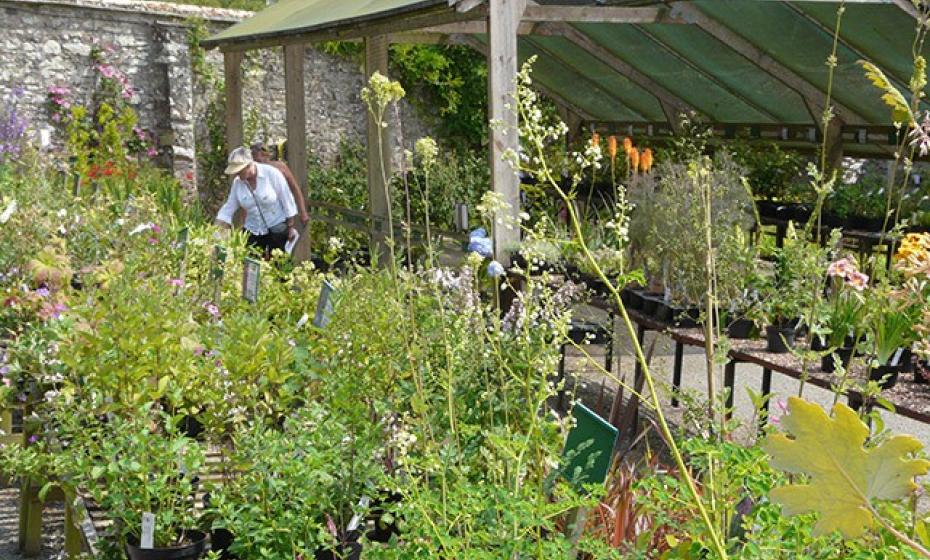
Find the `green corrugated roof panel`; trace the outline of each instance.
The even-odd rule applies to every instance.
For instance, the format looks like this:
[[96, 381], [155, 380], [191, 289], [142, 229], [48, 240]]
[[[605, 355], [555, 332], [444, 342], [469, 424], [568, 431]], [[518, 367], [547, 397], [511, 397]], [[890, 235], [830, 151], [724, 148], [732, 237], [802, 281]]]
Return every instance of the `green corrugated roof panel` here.
[[[698, 69], [712, 76], [732, 91], [766, 111], [778, 124], [811, 124], [813, 120], [805, 105], [801, 96], [739, 54], [724, 45], [695, 26], [649, 24], [641, 27], [663, 43], [679, 53]], [[710, 92], [695, 91], [689, 94], [694, 96], [705, 95]]]
[[593, 24], [578, 24], [577, 28], [615, 55], [642, 72], [716, 122], [731, 122], [738, 123], [757, 122], [768, 123], [774, 120], [714, 83], [712, 79], [696, 72], [677, 56], [663, 48], [634, 26], [597, 23]]
[[585, 78], [576, 70], [549, 57], [534, 45], [526, 41], [519, 41], [519, 54], [521, 63], [533, 56], [539, 57], [533, 68], [534, 78], [553, 93], [567, 100], [595, 119], [605, 121], [618, 120], [624, 122], [638, 122], [644, 120], [626, 106], [622, 100], [609, 96], [602, 91], [584, 86]]
[[[806, 21], [781, 2], [747, 2], [743, 0], [695, 0], [695, 4], [705, 13], [741, 35], [765, 51], [768, 55], [824, 91], [827, 87], [828, 69], [825, 62], [832, 49], [832, 38], [818, 31], [810, 22]], [[855, 61], [859, 58], [850, 51], [841, 47], [837, 53], [838, 65], [835, 71], [833, 92], [836, 100], [857, 113], [869, 122], [890, 124], [890, 112], [882, 105], [874, 88], [864, 76], [863, 70]]]
[[[898, 85], [906, 84], [912, 71], [911, 48], [915, 35], [914, 19], [900, 10], [889, 10], [886, 6], [863, 4], [851, 4], [846, 7], [846, 12], [841, 24], [841, 36], [845, 43], [881, 67], [891, 76], [895, 77]], [[821, 24], [825, 30], [821, 33], [832, 33], [835, 25], [836, 15], [836, 6], [807, 2], [793, 2], [794, 6]], [[924, 54], [930, 53], [930, 45], [925, 45]]]
[[653, 94], [637, 85], [602, 62], [587, 51], [564, 38], [558, 37], [537, 37], [529, 38], [523, 37], [520, 42], [527, 42], [542, 50], [551, 57], [580, 72], [589, 81], [576, 84], [576, 89], [599, 89], [606, 94], [624, 104], [639, 115], [638, 121], [647, 122], [664, 122], [666, 117], [660, 104]]
[[382, 18], [391, 15], [397, 15], [447, 4], [446, 0], [281, 0], [250, 18], [230, 27], [209, 39], [206, 43], [210, 44], [240, 39], [259, 39], [289, 32], [309, 31], [331, 27], [335, 24], [343, 25]]

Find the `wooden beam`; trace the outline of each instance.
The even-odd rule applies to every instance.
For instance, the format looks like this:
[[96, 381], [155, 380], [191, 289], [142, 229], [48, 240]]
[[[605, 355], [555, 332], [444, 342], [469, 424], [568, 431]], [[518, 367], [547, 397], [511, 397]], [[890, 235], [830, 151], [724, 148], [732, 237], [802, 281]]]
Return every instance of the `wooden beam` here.
[[[389, 127], [379, 126], [369, 112], [367, 123], [367, 164], [369, 195], [370, 237], [371, 255], [379, 255], [379, 263], [386, 266], [390, 259], [390, 253], [386, 241], [388, 214], [391, 210], [387, 191], [391, 175], [391, 151]], [[365, 76], [369, 79], [376, 71], [387, 77], [388, 71], [389, 40], [386, 34], [365, 38]]]
[[[559, 109], [573, 113], [577, 117], [582, 121], [591, 121], [596, 120], [596, 118], [555, 92], [547, 87], [536, 77], [533, 82], [532, 87], [547, 97], [557, 105]], [[449, 35], [449, 44], [456, 44], [470, 47], [487, 57], [489, 51], [487, 45], [471, 35]]]
[[[509, 205], [509, 209], [498, 216], [493, 232], [494, 251], [495, 257], [504, 267], [510, 267], [511, 254], [520, 242], [520, 228], [515, 222], [520, 209], [520, 189], [519, 178], [509, 163], [503, 160], [504, 153], [511, 151], [516, 152], [519, 148], [518, 120], [515, 108], [516, 100], [516, 78], [518, 70], [517, 31], [519, 21], [525, 7], [525, 0], [489, 0], [488, 20], [489, 40], [488, 62], [489, 116], [492, 122], [500, 124], [490, 129], [490, 150], [491, 182], [493, 190], [502, 196], [504, 202]], [[513, 221], [511, 228], [501, 226], [500, 221]]]
[[892, 0], [894, 4], [904, 12], [918, 20], [922, 20], [922, 16], [918, 10], [914, 5], [911, 0]]
[[[305, 45], [299, 44], [284, 47], [285, 95], [288, 166], [292, 171], [305, 201], [309, 198], [307, 180], [308, 175], [307, 162], [307, 142], [304, 69], [305, 65]], [[298, 221], [298, 230], [301, 236], [291, 255], [296, 263], [300, 263], [310, 258], [311, 252], [309, 230]], [[307, 208], [301, 208], [300, 213], [306, 212]]]
[[[427, 33], [450, 34], [484, 35], [488, 33], [488, 26], [486, 21], [465, 21], [463, 22], [458, 22], [424, 28], [420, 31]], [[523, 22], [518, 25], [517, 30], [517, 35], [533, 35], [536, 24], [528, 22]]]
[[242, 53], [236, 52], [225, 52], [224, 59], [225, 105], [226, 139], [227, 147], [229, 151], [243, 144], [241, 69]]
[[[672, 8], [672, 13], [690, 23], [695, 24], [727, 46], [798, 93], [809, 103], [815, 106], [823, 106], [826, 94], [816, 86], [777, 61], [744, 37], [708, 16], [688, 2], [676, 2]], [[845, 122], [852, 124], [866, 124], [867, 120], [848, 107], [832, 100], [835, 111]], [[814, 120], [819, 122], [819, 117], [814, 116]]]
[[828, 172], [835, 170], [840, 173], [842, 172], [843, 152], [844, 148], [843, 127], [844, 123], [840, 118], [834, 117], [830, 122], [825, 133], [825, 143], [824, 148], [826, 152], [826, 171]]
[[678, 113], [687, 112], [693, 109], [688, 103], [647, 76], [571, 25], [560, 23], [553, 24], [541, 24], [537, 29], [537, 33], [544, 35], [556, 35], [564, 37], [586, 51], [617, 72], [654, 95], [660, 102], [664, 109], [671, 108], [670, 124], [674, 125], [677, 118]]
[[672, 14], [667, 7], [637, 7], [601, 6], [532, 5], [528, 5], [523, 14], [521, 21], [525, 22], [594, 23], [661, 23], [665, 24], [686, 23], [683, 19]]
[[242, 51], [293, 44], [338, 41], [359, 40], [371, 36], [387, 35], [423, 29], [429, 27], [484, 18], [486, 10], [482, 7], [466, 13], [459, 13], [447, 6], [438, 6], [416, 12], [410, 12], [363, 21], [348, 22], [341, 25], [329, 24], [315, 27], [239, 37], [231, 39], [215, 41], [204, 41], [205, 48], [218, 47], [224, 51]]

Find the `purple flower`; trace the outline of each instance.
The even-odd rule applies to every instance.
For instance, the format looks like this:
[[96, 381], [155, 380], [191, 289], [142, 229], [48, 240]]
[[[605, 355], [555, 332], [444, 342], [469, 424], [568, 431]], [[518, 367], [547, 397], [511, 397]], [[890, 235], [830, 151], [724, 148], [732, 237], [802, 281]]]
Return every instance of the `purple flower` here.
[[204, 309], [214, 318], [219, 318], [220, 314], [220, 310], [216, 305], [211, 302], [205, 302], [203, 305]]
[[50, 292], [48, 288], [43, 286], [35, 290], [35, 294], [39, 296], [44, 298], [49, 296]]
[[32, 444], [36, 443], [38, 440], [38, 436], [34, 434], [35, 435], [31, 435], [28, 439], [29, 443]]
[[5, 366], [0, 367], [0, 376], [4, 376], [4, 377], [9, 373], [10, 369], [8, 365], [3, 365]]

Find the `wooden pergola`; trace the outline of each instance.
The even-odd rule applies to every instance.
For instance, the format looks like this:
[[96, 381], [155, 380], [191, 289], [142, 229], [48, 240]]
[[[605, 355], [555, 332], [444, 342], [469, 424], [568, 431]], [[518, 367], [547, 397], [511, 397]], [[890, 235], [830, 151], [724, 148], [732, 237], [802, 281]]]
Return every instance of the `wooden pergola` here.
[[[519, 179], [501, 154], [518, 149], [517, 116], [511, 108], [519, 63], [530, 56], [538, 57], [533, 84], [557, 104], [571, 127], [589, 126], [602, 132], [657, 137], [673, 133], [680, 113], [696, 111], [725, 138], [744, 132], [749, 138], [778, 141], [794, 147], [813, 147], [825, 136], [830, 161], [837, 164], [845, 154], [886, 157], [893, 153], [898, 131], [877, 90], [867, 81], [857, 60], [868, 60], [881, 67], [892, 82], [906, 92], [913, 58], [912, 43], [917, 22], [925, 18], [910, 0], [848, 0], [837, 40], [837, 63], [830, 100], [835, 116], [825, 130], [820, 119], [830, 89], [826, 60], [832, 49], [839, 2], [832, 0], [616, 0], [598, 3], [574, 0], [413, 0], [283, 0], [204, 42], [205, 47], [220, 47], [225, 60], [227, 145], [242, 145], [241, 59], [245, 50], [274, 47], [284, 49], [288, 162], [303, 188], [307, 189], [307, 144], [304, 61], [306, 45], [331, 40], [363, 40], [366, 74], [388, 74], [388, 53], [391, 42], [462, 44], [487, 55], [489, 117], [504, 124], [490, 129], [491, 187], [507, 201], [514, 216], [519, 212]], [[378, 134], [383, 145], [389, 145], [390, 130], [376, 126], [368, 119], [368, 177], [373, 244], [382, 246], [388, 206], [381, 169], [390, 170], [389, 152], [378, 154]], [[506, 265], [519, 242], [518, 229], [494, 228], [495, 257]], [[310, 248], [305, 244], [301, 253], [306, 258]]]

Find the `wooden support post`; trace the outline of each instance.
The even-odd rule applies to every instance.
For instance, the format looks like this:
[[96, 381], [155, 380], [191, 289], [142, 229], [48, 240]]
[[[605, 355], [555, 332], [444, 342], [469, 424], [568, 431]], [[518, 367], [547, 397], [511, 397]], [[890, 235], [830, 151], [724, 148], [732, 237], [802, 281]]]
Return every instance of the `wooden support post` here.
[[[243, 141], [242, 106], [241, 67], [243, 53], [239, 51], [228, 51], [224, 53], [225, 108], [226, 138], [226, 153], [242, 145]], [[241, 228], [245, 218], [245, 212], [240, 208], [233, 217], [233, 228]]]
[[519, 148], [518, 121], [515, 109], [516, 101], [516, 77], [518, 69], [517, 42], [517, 28], [525, 7], [525, 0], [489, 0], [488, 21], [489, 40], [488, 61], [489, 118], [500, 125], [491, 127], [490, 136], [491, 183], [494, 191], [502, 196], [504, 201], [509, 207], [498, 216], [498, 222], [513, 222], [511, 229], [499, 223], [493, 228], [494, 253], [497, 260], [506, 267], [511, 264], [510, 254], [520, 242], [520, 230], [516, 223], [516, 218], [520, 210], [519, 187], [519, 178], [508, 162], [503, 160], [504, 154], [509, 151], [516, 152]]
[[20, 522], [19, 549], [23, 556], [29, 557], [38, 556], [41, 551], [42, 537], [42, 515], [43, 505], [38, 495], [40, 488], [27, 480], [21, 484], [20, 507], [19, 518]]
[[[284, 46], [286, 121], [288, 156], [288, 166], [292, 171], [305, 201], [308, 199], [307, 171], [307, 145], [304, 72], [305, 56], [305, 46], [300, 44]], [[297, 224], [301, 237], [293, 252], [293, 260], [298, 263], [310, 259], [310, 247], [309, 230], [302, 225], [298, 218]], [[303, 207], [300, 212], [307, 211]]]
[[[387, 190], [391, 175], [391, 150], [389, 128], [377, 125], [369, 113], [367, 128], [367, 164], [369, 195], [369, 216], [371, 221], [370, 245], [372, 256], [378, 254], [379, 261], [383, 266], [391, 258], [385, 241], [389, 235], [387, 217], [391, 209]], [[389, 38], [384, 35], [365, 38], [365, 75], [370, 78], [376, 71], [387, 76], [388, 68]]]
[[672, 406], [677, 408], [679, 405], [679, 400], [678, 396], [681, 389], [681, 381], [683, 362], [683, 350], [684, 346], [681, 342], [676, 340], [675, 343], [673, 370], [673, 390], [671, 402]]
[[236, 51], [224, 51], [225, 107], [226, 132], [227, 152], [243, 144], [241, 70], [242, 52]]
[[826, 150], [826, 172], [829, 173], [835, 169], [838, 173], [842, 173], [843, 151], [843, 138], [842, 129], [844, 122], [838, 117], [833, 117], [825, 131], [823, 131], [826, 141], [824, 149]]
[[735, 376], [736, 362], [729, 360], [725, 366], [724, 371], [724, 385], [727, 392], [725, 403], [725, 417], [728, 421], [732, 414], [732, 410], [734, 403], [735, 381]]

